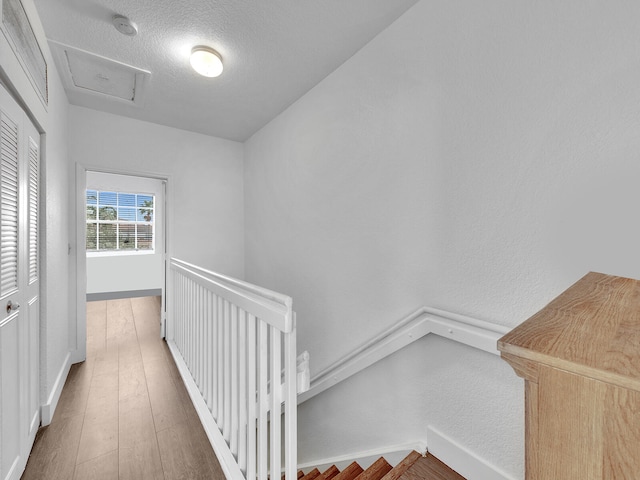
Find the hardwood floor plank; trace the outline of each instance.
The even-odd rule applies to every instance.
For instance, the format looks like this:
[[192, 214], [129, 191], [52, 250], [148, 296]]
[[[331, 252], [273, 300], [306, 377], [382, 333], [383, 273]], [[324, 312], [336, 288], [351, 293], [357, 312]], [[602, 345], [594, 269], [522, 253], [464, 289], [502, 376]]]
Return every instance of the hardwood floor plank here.
[[93, 372], [93, 375], [117, 374], [119, 370], [119, 354], [117, 345], [109, 345], [99, 352], [96, 352], [91, 358], [95, 364]]
[[75, 464], [83, 422], [83, 415], [75, 415], [61, 420], [39, 430], [28, 462], [25, 471], [22, 476], [22, 480], [68, 480], [74, 476]]
[[154, 435], [142, 441], [126, 447], [119, 446], [119, 480], [160, 480], [165, 478], [162, 465], [156, 437]]
[[118, 448], [118, 421], [117, 416], [110, 418], [102, 418], [92, 421], [84, 421], [76, 462], [78, 464], [93, 459]]
[[183, 385], [183, 381], [173, 358], [173, 356], [166, 342], [163, 341], [163, 349], [170, 374], [177, 386], [178, 385]]
[[51, 424], [38, 432], [23, 480], [129, 480], [196, 479], [225, 479], [166, 344], [159, 336], [160, 305], [158, 298], [139, 298], [87, 303], [87, 361], [72, 366]]
[[133, 446], [150, 438], [155, 438], [155, 428], [148, 395], [130, 396], [124, 399], [119, 402], [119, 440], [120, 448], [128, 448]]
[[137, 345], [137, 338], [133, 321], [133, 314], [130, 299], [118, 299], [116, 300], [111, 300], [107, 302], [107, 316], [106, 341], [116, 341], [119, 347], [124, 347]]
[[148, 396], [146, 378], [141, 360], [132, 360], [133, 357], [127, 357], [131, 360], [123, 364], [122, 359], [119, 375], [119, 399], [122, 400], [132, 396], [136, 397], [143, 396]]
[[203, 428], [199, 425], [194, 425], [190, 422], [186, 421], [158, 432], [158, 442], [161, 454], [162, 463], [166, 480], [176, 480], [189, 479], [198, 480], [203, 479], [224, 480], [224, 474], [215, 460], [215, 455], [208, 442], [203, 442], [202, 435], [206, 438], [203, 431], [199, 432]]
[[107, 304], [107, 300], [97, 300], [95, 301], [88, 301], [86, 304], [86, 313], [88, 317], [101, 316], [106, 317]]
[[100, 375], [94, 375], [91, 382], [85, 413], [85, 421], [97, 421], [103, 419], [113, 419], [117, 420], [118, 413], [119, 389], [119, 377], [117, 372]]
[[187, 418], [183, 404], [182, 399], [169, 375], [166, 373], [147, 376], [147, 383], [152, 412], [155, 426], [157, 432], [177, 424], [185, 422]]
[[76, 466], [75, 473], [73, 479], [76, 480], [118, 480], [119, 475], [118, 470], [118, 450], [115, 450]]
[[84, 414], [86, 409], [90, 386], [93, 368], [95, 364], [92, 360], [88, 360], [81, 363], [72, 365], [56, 409], [55, 415], [58, 417], [70, 417]]
[[88, 302], [87, 305], [86, 319], [87, 323], [87, 352], [91, 352], [98, 353], [106, 348], [106, 333], [107, 317], [106, 302], [102, 301], [103, 302]]

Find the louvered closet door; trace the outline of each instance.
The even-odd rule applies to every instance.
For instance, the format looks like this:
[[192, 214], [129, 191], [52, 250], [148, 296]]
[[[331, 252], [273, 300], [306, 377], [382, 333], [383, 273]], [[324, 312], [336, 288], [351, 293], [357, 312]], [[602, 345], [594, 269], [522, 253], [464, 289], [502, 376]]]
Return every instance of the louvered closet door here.
[[39, 423], [39, 294], [38, 241], [39, 161], [40, 155], [39, 134], [18, 105], [0, 84], [0, 480], [19, 479], [27, 460]]

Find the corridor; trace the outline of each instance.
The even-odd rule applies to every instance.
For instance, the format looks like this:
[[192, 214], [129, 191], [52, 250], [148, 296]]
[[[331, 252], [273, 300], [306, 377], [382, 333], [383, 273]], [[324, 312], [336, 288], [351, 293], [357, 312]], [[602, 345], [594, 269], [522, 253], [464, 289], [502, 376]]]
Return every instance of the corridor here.
[[160, 302], [158, 297], [87, 302], [87, 362], [72, 366], [51, 424], [39, 430], [22, 480], [117, 480], [225, 479], [166, 345], [159, 335]]

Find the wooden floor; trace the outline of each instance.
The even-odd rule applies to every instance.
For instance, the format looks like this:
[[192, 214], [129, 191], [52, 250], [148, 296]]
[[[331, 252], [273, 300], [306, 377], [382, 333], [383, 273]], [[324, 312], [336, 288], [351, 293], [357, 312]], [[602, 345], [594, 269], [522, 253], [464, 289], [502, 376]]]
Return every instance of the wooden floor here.
[[92, 302], [87, 303], [87, 361], [72, 367], [50, 426], [40, 429], [22, 479], [55, 480], [129, 479], [133, 480], [220, 479], [224, 477], [166, 345], [159, 337], [159, 302], [157, 297]]

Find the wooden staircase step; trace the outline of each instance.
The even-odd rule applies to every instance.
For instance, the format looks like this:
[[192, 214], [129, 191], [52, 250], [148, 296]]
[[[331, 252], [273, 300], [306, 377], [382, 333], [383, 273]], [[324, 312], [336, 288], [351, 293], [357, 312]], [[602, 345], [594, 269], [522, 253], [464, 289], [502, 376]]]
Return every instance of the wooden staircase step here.
[[333, 465], [323, 472], [320, 476], [315, 479], [317, 480], [331, 480], [335, 478], [340, 472], [338, 468], [334, 465]]
[[422, 480], [426, 479], [435, 480], [464, 480], [466, 479], [450, 468], [431, 454], [428, 454], [424, 457], [418, 458], [407, 470], [402, 476], [402, 480]]
[[341, 472], [334, 464], [322, 473], [316, 468], [305, 475], [299, 470], [297, 480], [427, 480], [467, 480], [428, 452], [424, 458], [420, 453], [413, 451], [408, 455], [397, 465], [393, 467], [382, 457], [365, 470], [356, 462], [352, 463]]
[[315, 468], [309, 472], [300, 479], [301, 480], [315, 480], [316, 478], [321, 476], [321, 472], [316, 468]]
[[423, 456], [416, 451], [412, 451], [398, 464], [389, 472], [383, 477], [383, 480], [396, 480], [400, 479], [405, 472], [418, 460]]
[[381, 457], [375, 462], [361, 474], [357, 478], [357, 480], [381, 480], [385, 475], [391, 471], [393, 467], [382, 457]]
[[361, 474], [365, 470], [356, 462], [354, 462], [332, 479], [334, 480], [353, 480]]

